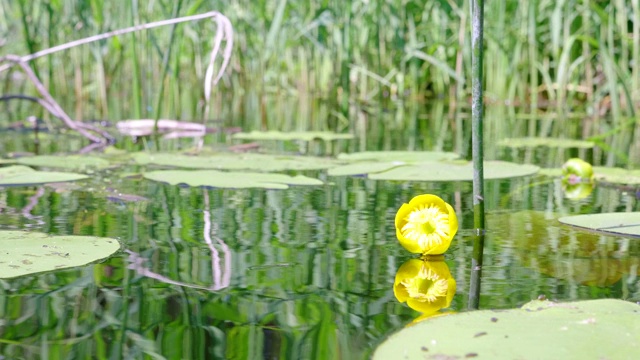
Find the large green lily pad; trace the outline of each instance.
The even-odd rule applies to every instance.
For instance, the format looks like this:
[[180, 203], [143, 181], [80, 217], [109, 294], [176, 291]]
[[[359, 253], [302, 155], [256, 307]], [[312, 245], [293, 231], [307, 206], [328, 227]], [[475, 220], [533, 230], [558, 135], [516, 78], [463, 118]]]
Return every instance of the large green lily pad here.
[[352, 134], [342, 134], [331, 132], [318, 131], [298, 132], [265, 131], [253, 131], [246, 133], [238, 133], [233, 135], [233, 139], [252, 140], [258, 140], [256, 141], [265, 140], [284, 141], [299, 140], [306, 141], [321, 140], [325, 141], [342, 140], [346, 140], [355, 138]]
[[518, 309], [498, 311], [490, 310], [475, 311], [432, 318], [397, 332], [378, 347], [373, 356], [373, 360], [402, 359], [463, 359], [468, 358], [497, 359], [629, 359], [640, 352], [640, 305], [620, 300], [605, 299], [565, 303], [555, 303], [547, 301], [533, 301]]
[[109, 167], [110, 165], [109, 161], [99, 157], [87, 155], [72, 155], [43, 155], [28, 157], [22, 157], [15, 160], [19, 164], [31, 166], [64, 169], [76, 171], [82, 171], [102, 169]]
[[74, 181], [87, 178], [87, 176], [81, 174], [62, 172], [38, 171], [27, 166], [19, 165], [14, 165], [12, 166], [4, 167], [0, 168], [0, 186], [12, 186], [29, 185], [61, 182]]
[[282, 174], [264, 173], [234, 172], [224, 172], [213, 170], [198, 170], [194, 171], [182, 170], [162, 170], [147, 172], [142, 175], [149, 180], [168, 183], [174, 185], [184, 184], [190, 186], [204, 186], [222, 188], [254, 188], [277, 189], [287, 189], [291, 185], [308, 185], [312, 186], [323, 185], [322, 181], [304, 176], [291, 176]]
[[449, 152], [429, 151], [364, 151], [366, 152], [346, 153], [342, 153], [338, 155], [338, 160], [345, 160], [350, 162], [357, 161], [388, 162], [414, 163], [431, 161], [454, 160], [459, 158], [458, 154]]
[[553, 138], [546, 138], [526, 137], [524, 138], [511, 138], [503, 139], [498, 142], [499, 146], [514, 148], [537, 147], [541, 146], [557, 148], [581, 148], [586, 149], [595, 147], [595, 143], [590, 141], [569, 139]]
[[[421, 162], [423, 163], [407, 164], [403, 165], [395, 164], [390, 164], [390, 168], [382, 171], [368, 174], [369, 179], [380, 180], [419, 181], [471, 181], [473, 178], [473, 168], [470, 162], [461, 163], [455, 162]], [[521, 177], [532, 175], [537, 173], [539, 169], [537, 166], [527, 164], [523, 165], [500, 161], [486, 161], [484, 164], [484, 176], [486, 180]], [[335, 174], [334, 168], [330, 174]]]
[[336, 161], [332, 159], [317, 157], [285, 155], [278, 155], [256, 154], [251, 153], [243, 154], [223, 153], [213, 154], [191, 155], [163, 153], [151, 153], [141, 152], [133, 154], [133, 159], [139, 164], [145, 165], [150, 164], [185, 168], [200, 169], [237, 170], [275, 171], [296, 170], [321, 170], [336, 166]]
[[80, 266], [106, 258], [113, 254], [120, 249], [120, 243], [114, 239], [86, 236], [50, 236], [46, 234], [20, 231], [0, 231], [0, 278], [5, 279], [31, 274]]
[[640, 212], [628, 212], [626, 213], [609, 213], [593, 214], [569, 216], [560, 218], [559, 221], [564, 224], [600, 232], [607, 233], [611, 235], [625, 236], [640, 237]]

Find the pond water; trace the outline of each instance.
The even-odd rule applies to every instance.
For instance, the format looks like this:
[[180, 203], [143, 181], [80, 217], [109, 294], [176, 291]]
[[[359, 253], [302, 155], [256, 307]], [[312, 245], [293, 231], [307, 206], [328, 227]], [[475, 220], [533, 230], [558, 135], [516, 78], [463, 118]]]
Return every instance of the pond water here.
[[[465, 312], [468, 299], [473, 220], [470, 182], [434, 183], [372, 181], [362, 178], [328, 177], [325, 172], [304, 172], [326, 181], [320, 187], [294, 187], [288, 190], [235, 190], [180, 187], [120, 176], [121, 169], [96, 172], [92, 179], [64, 185], [4, 188], [0, 194], [0, 229], [20, 229], [56, 234], [93, 235], [120, 239], [126, 250], [104, 262], [85, 267], [0, 281], [0, 353], [7, 358], [153, 358], [184, 359], [209, 358], [255, 359], [364, 359], [385, 337], [411, 323], [420, 314], [395, 300], [392, 287], [396, 272], [401, 264], [412, 257], [397, 243], [393, 221], [398, 208], [417, 194], [436, 193], [456, 209], [461, 228], [444, 258], [458, 286], [450, 309]], [[559, 301], [601, 298], [617, 298], [640, 302], [640, 243], [636, 240], [581, 232], [559, 224], [556, 219], [562, 215], [639, 210], [636, 192], [598, 186], [583, 200], [568, 200], [559, 181], [538, 176], [486, 182], [486, 208], [489, 214], [480, 304], [483, 309], [514, 308], [540, 296]], [[32, 151], [27, 138], [4, 133], [2, 152]], [[357, 148], [399, 148], [393, 144], [416, 143], [416, 139], [402, 138], [406, 131], [398, 129], [393, 140], [380, 139]], [[81, 142], [64, 138], [40, 143], [44, 152], [68, 151]], [[557, 165], [565, 155], [540, 149], [529, 158]], [[440, 143], [439, 137], [420, 136], [416, 150]], [[489, 144], [497, 158], [519, 159], [520, 154], [502, 152]], [[441, 140], [442, 145], [454, 148], [453, 140]], [[284, 152], [292, 147], [286, 144], [275, 148]]]

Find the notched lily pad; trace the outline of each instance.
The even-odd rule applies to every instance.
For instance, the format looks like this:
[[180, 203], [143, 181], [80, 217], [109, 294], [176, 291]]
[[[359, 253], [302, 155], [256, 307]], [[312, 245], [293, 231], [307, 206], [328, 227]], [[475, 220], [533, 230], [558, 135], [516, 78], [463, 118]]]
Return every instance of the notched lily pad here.
[[503, 139], [498, 142], [499, 146], [514, 148], [537, 147], [541, 146], [557, 148], [578, 148], [587, 149], [595, 147], [595, 143], [590, 141], [569, 139], [551, 138], [546, 138], [526, 137], [524, 138], [511, 138]]
[[[473, 177], [473, 168], [470, 162], [461, 163], [455, 162], [422, 162], [424, 163], [409, 164], [393, 167], [386, 171], [369, 174], [369, 179], [380, 180], [417, 181], [472, 181]], [[535, 174], [540, 170], [537, 166], [525, 164], [525, 165], [518, 164], [500, 161], [486, 161], [484, 164], [484, 176], [486, 180], [521, 177]]]
[[120, 249], [120, 243], [115, 239], [86, 236], [50, 236], [46, 234], [20, 231], [0, 231], [0, 278], [4, 279], [37, 273], [81, 266], [109, 257]]
[[291, 176], [282, 174], [264, 173], [234, 172], [224, 172], [213, 170], [199, 170], [195, 171], [181, 170], [162, 170], [148, 172], [143, 174], [144, 177], [150, 180], [167, 183], [174, 185], [183, 184], [196, 187], [203, 186], [221, 188], [254, 188], [277, 189], [286, 189], [291, 185], [303, 185], [312, 186], [323, 185], [322, 181], [304, 176]]
[[347, 140], [355, 138], [352, 134], [343, 134], [339, 133], [318, 131], [300, 132], [261, 131], [252, 131], [247, 133], [238, 133], [233, 135], [234, 139], [250, 140], [259, 141], [263, 140], [286, 141], [298, 140], [305, 141], [321, 140], [325, 141], [342, 140]]
[[138, 164], [145, 165], [151, 164], [155, 165], [197, 169], [240, 170], [252, 170], [270, 172], [292, 170], [323, 170], [337, 165], [336, 160], [318, 157], [286, 155], [273, 155], [248, 153], [244, 154], [225, 153], [193, 155], [162, 153], [151, 153], [141, 152], [133, 154], [133, 158]]
[[607, 213], [569, 216], [560, 218], [558, 221], [564, 224], [613, 235], [637, 237], [640, 237], [640, 212], [630, 212], [626, 213]]
[[640, 350], [640, 338], [639, 305], [621, 300], [604, 299], [565, 303], [554, 303], [547, 301], [532, 301], [521, 308], [501, 311], [485, 310], [454, 314], [447, 316], [432, 318], [401, 330], [394, 334], [377, 348], [373, 356], [373, 360], [438, 358], [447, 359], [463, 359], [471, 356], [489, 359], [625, 359]]
[[11, 166], [0, 168], [0, 186], [15, 186], [41, 184], [73, 181], [85, 179], [89, 176], [80, 174], [63, 172], [39, 171], [33, 169], [27, 166], [19, 165], [15, 165]]
[[30, 166], [52, 168], [56, 168], [77, 171], [97, 170], [106, 168], [110, 166], [109, 161], [99, 157], [87, 155], [41, 155], [37, 156], [16, 158], [16, 163]]

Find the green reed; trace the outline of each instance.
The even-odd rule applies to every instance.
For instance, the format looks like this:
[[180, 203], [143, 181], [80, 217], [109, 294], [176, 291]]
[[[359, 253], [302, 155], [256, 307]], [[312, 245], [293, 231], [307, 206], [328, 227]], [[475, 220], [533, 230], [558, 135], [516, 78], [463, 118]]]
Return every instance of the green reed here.
[[[304, 3], [278, 0], [256, 2], [243, 0], [216, 9], [204, 1], [188, 2], [176, 12], [173, 3], [114, 2], [69, 0], [32, 2], [0, 0], [0, 14], [7, 24], [0, 27], [0, 38], [8, 39], [1, 52], [26, 54], [65, 42], [130, 25], [213, 10], [223, 11], [235, 27], [236, 43], [230, 69], [214, 95], [217, 112], [228, 112], [226, 98], [255, 93], [264, 110], [265, 96], [295, 97], [308, 103], [318, 97], [340, 110], [320, 120], [301, 124], [310, 128], [342, 130], [351, 129], [361, 107], [396, 106], [398, 102], [449, 99], [449, 117], [468, 111], [471, 77], [468, 1], [460, 0], [436, 2], [426, 0], [351, 2], [331, 0]], [[640, 6], [633, 2], [618, 0], [607, 3], [585, 0], [541, 0], [525, 2], [495, 1], [487, 4], [487, 15], [492, 20], [485, 31], [485, 49], [493, 60], [484, 64], [486, 103], [514, 106], [514, 113], [557, 114], [560, 119], [515, 122], [503, 136], [569, 136], [590, 137], [616, 128], [627, 134], [619, 139], [608, 138], [603, 141], [618, 152], [628, 153], [637, 132], [637, 124], [628, 125], [624, 119], [632, 117], [640, 106]], [[155, 116], [193, 120], [203, 118], [202, 97], [203, 64], [215, 30], [211, 23], [193, 23], [171, 29], [159, 29], [105, 41], [48, 57], [31, 64], [56, 98], [78, 118], [134, 118]], [[4, 72], [0, 74], [6, 93], [31, 92]], [[261, 128], [274, 128], [277, 124], [262, 111], [255, 119]], [[578, 121], [585, 124], [579, 134], [565, 132], [566, 121]], [[457, 144], [465, 137], [460, 123], [455, 123]], [[10, 114], [22, 114], [25, 106], [10, 104]], [[624, 163], [623, 159], [609, 155], [605, 160], [610, 164]], [[173, 47], [169, 60], [164, 58]]]

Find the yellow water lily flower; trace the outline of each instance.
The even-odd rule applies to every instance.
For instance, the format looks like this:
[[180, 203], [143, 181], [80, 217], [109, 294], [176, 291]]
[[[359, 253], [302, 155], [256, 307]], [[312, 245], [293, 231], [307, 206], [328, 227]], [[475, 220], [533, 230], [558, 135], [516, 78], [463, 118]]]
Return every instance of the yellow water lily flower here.
[[593, 181], [594, 175], [592, 165], [579, 158], [571, 158], [563, 165], [562, 170], [564, 181], [572, 185], [577, 183], [584, 182], [588, 183]]
[[408, 204], [403, 204], [398, 211], [395, 218], [396, 235], [401, 245], [411, 252], [426, 255], [435, 255], [442, 254], [449, 248], [450, 244], [458, 229], [458, 223], [456, 215], [452, 207], [438, 196], [429, 194], [425, 194], [414, 197]]
[[411, 259], [401, 265], [396, 274], [393, 291], [399, 302], [406, 302], [409, 307], [415, 310], [422, 312], [425, 317], [431, 314], [435, 314], [438, 310], [449, 307], [456, 291], [456, 281], [452, 277], [448, 267], [441, 257], [435, 261], [422, 259]]

